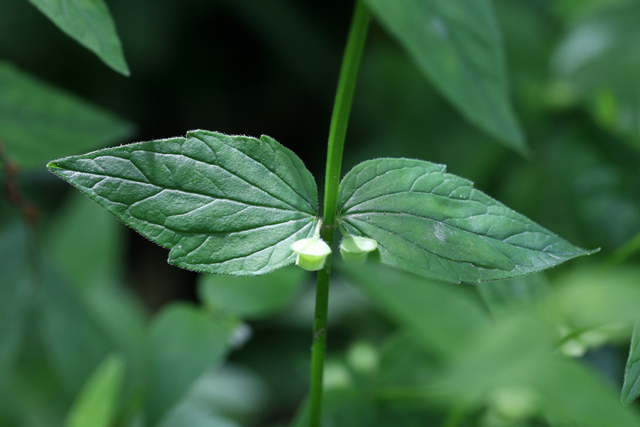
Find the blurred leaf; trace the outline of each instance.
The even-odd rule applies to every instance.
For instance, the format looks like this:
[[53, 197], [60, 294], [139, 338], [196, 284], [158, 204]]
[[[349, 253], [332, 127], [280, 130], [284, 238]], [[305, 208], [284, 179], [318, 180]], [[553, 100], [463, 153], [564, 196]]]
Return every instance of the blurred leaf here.
[[0, 61], [0, 139], [5, 148], [7, 157], [18, 163], [21, 168], [33, 169], [44, 166], [50, 159], [117, 143], [129, 137], [132, 132], [132, 125], [116, 116], [36, 79], [17, 69], [8, 63]]
[[634, 1], [617, 7], [613, 7], [582, 20], [577, 20], [572, 26], [554, 54], [552, 65], [559, 76], [569, 79], [584, 89], [593, 90], [605, 85], [615, 90], [638, 89], [637, 75], [640, 70], [640, 49], [636, 41], [640, 35], [640, 28], [636, 25], [640, 16], [640, 4]]
[[469, 347], [459, 352], [449, 368], [443, 371], [441, 381], [437, 380], [434, 384], [443, 394], [452, 393], [448, 399], [452, 404], [463, 404], [470, 409], [498, 404], [496, 400], [502, 391], [518, 389], [526, 391], [533, 401], [529, 402], [542, 415], [563, 425], [577, 425], [587, 427], [640, 426], [640, 418], [636, 413], [621, 406], [612, 389], [593, 373], [571, 360], [552, 352], [553, 334], [551, 326], [529, 312], [521, 311], [479, 333]]
[[[573, 245], [474, 188], [472, 182], [445, 172], [445, 166], [418, 160], [404, 159], [375, 159], [358, 164], [344, 178], [340, 184], [338, 219], [349, 233], [372, 238], [378, 242], [379, 258], [381, 263], [429, 278], [453, 283], [490, 281], [520, 276], [555, 266], [567, 260], [591, 253]], [[375, 258], [376, 252], [369, 256]]]
[[640, 426], [640, 417], [635, 410], [621, 406], [614, 390], [594, 372], [572, 360], [558, 357], [554, 357], [537, 378], [534, 378], [534, 383], [538, 388], [543, 398], [541, 404], [543, 410], [551, 417], [567, 425], [589, 427], [611, 427]]
[[218, 311], [234, 315], [243, 318], [260, 318], [274, 313], [288, 305], [299, 295], [307, 275], [304, 270], [294, 267], [287, 267], [276, 271], [266, 276], [246, 277], [233, 277], [213, 275], [203, 275], [199, 276], [198, 289], [200, 298], [204, 305], [214, 311]]
[[73, 285], [75, 291], [82, 303], [111, 342], [123, 357], [130, 368], [122, 394], [128, 399], [142, 384], [145, 359], [144, 348], [146, 313], [130, 291], [122, 285], [122, 264], [121, 260], [124, 250], [122, 238], [122, 228], [115, 218], [97, 204], [78, 193], [74, 192], [54, 221], [50, 224], [45, 244], [48, 254]]
[[189, 402], [181, 403], [181, 404], [167, 416], [159, 426], [162, 427], [183, 427], [187, 426], [192, 427], [241, 427], [236, 422], [216, 414], [212, 410], [195, 405]]
[[621, 400], [624, 405], [630, 405], [640, 394], [640, 322], [636, 321], [633, 331], [629, 353], [625, 369], [624, 380], [621, 395]]
[[194, 307], [185, 305], [172, 305], [163, 310], [154, 320], [150, 328], [149, 347], [149, 376], [145, 414], [149, 426], [155, 426], [171, 408], [176, 405], [198, 378], [207, 371], [220, 365], [229, 349], [231, 326], [217, 321], [202, 311]]
[[73, 192], [49, 228], [45, 245], [47, 251], [58, 267], [73, 283], [77, 289], [84, 291], [89, 287], [94, 286], [100, 281], [116, 280], [122, 271], [122, 255], [124, 250], [123, 239], [123, 229], [117, 220], [100, 206], [77, 192]]
[[426, 280], [391, 269], [373, 265], [359, 267], [339, 264], [340, 271], [346, 274], [353, 284], [372, 300], [373, 304], [409, 331], [415, 334], [416, 338], [426, 349], [439, 355], [451, 354], [462, 345], [489, 319], [477, 302], [461, 288], [449, 286], [443, 283]]
[[527, 151], [524, 138], [513, 113], [510, 104], [505, 62], [501, 37], [491, 1], [485, 0], [477, 1], [472, 4], [463, 1], [439, 0], [365, 0], [379, 22], [397, 38], [422, 71], [466, 117], [510, 147], [522, 153]]
[[147, 362], [144, 343], [146, 336], [146, 311], [142, 308], [140, 303], [129, 290], [117, 283], [101, 283], [97, 282], [87, 289], [82, 296], [85, 305], [112, 345], [124, 359], [129, 368], [121, 395], [125, 401], [130, 401], [141, 392], [145, 378], [146, 362]]
[[[235, 424], [243, 418], [252, 419], [256, 412], [261, 409], [267, 396], [265, 386], [260, 378], [252, 372], [237, 366], [232, 367], [227, 364], [220, 370], [212, 370], [201, 376], [186, 395], [162, 421], [161, 427], [204, 426], [227, 426], [246, 425], [246, 423]], [[235, 422], [229, 419], [232, 416]]]
[[207, 273], [238, 275], [265, 274], [293, 263], [296, 256], [289, 247], [293, 242], [313, 235], [317, 208], [317, 191], [314, 179], [295, 154], [267, 136], [257, 139], [198, 130], [188, 132], [187, 137], [142, 142], [61, 159], [47, 165], [52, 172], [71, 183], [110, 212], [144, 236], [164, 247], [171, 249], [168, 262], [177, 266]]
[[126, 76], [130, 74], [128, 66], [125, 60], [120, 41], [117, 35], [115, 25], [107, 7], [103, 0], [28, 0], [63, 31], [79, 43], [95, 53], [107, 65], [118, 72]]
[[476, 287], [491, 312], [495, 316], [505, 315], [505, 313], [531, 303], [539, 301], [548, 294], [549, 284], [546, 278], [543, 274], [536, 274], [527, 276], [492, 282], [476, 284]]
[[552, 66], [558, 76], [575, 84], [590, 104], [596, 118], [603, 126], [633, 138], [634, 149], [640, 149], [640, 84], [637, 78], [640, 72], [640, 49], [637, 42], [640, 37], [640, 29], [637, 24], [640, 17], [640, 6], [639, 2], [619, 1], [604, 8], [597, 13], [587, 14], [579, 19], [574, 18], [571, 28], [553, 55]]
[[379, 392], [387, 390], [399, 390], [411, 387], [429, 387], [442, 368], [440, 364], [433, 360], [417, 343], [417, 336], [405, 332], [401, 332], [392, 336], [383, 343], [380, 350], [380, 364], [376, 381], [376, 386]]
[[550, 303], [554, 304], [555, 309], [564, 317], [571, 326], [578, 328], [593, 328], [611, 322], [619, 322], [630, 325], [634, 323], [638, 317], [638, 307], [640, 307], [640, 269], [629, 267], [619, 267], [617, 268], [601, 269], [589, 268], [575, 269], [569, 274], [563, 275], [556, 280], [554, 289], [556, 290]]
[[33, 280], [34, 268], [29, 264], [30, 258], [29, 242], [32, 237], [24, 226], [17, 224], [12, 224], [0, 230], [0, 378], [6, 378], [11, 370], [22, 344], [29, 312], [30, 301], [35, 297]]
[[[372, 396], [369, 391], [350, 388], [326, 390], [323, 396], [323, 403], [322, 426], [333, 427], [359, 427], [382, 426], [408, 427], [425, 426], [436, 426], [445, 425], [445, 421], [442, 416], [430, 413], [429, 409], [421, 402], [417, 405], [408, 405], [404, 402], [384, 399]], [[290, 427], [305, 427], [310, 426], [307, 401], [300, 407]]]
[[113, 348], [109, 338], [83, 302], [61, 278], [53, 270], [47, 270], [43, 276], [42, 291], [39, 297], [38, 316], [38, 326], [41, 338], [50, 358], [68, 393], [74, 395], [79, 391], [86, 380], [104, 358]]
[[87, 381], [71, 409], [66, 422], [66, 427], [108, 427], [112, 425], [117, 415], [118, 409], [118, 401], [125, 371], [125, 364], [123, 359], [116, 355], [111, 355], [102, 362]]

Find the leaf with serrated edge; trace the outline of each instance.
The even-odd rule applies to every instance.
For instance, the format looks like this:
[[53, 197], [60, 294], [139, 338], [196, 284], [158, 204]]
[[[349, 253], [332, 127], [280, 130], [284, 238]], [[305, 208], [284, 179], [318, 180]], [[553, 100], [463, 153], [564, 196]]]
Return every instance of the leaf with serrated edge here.
[[567, 260], [590, 252], [574, 246], [537, 224], [474, 188], [472, 182], [445, 172], [445, 166], [419, 160], [382, 158], [367, 161], [356, 166], [342, 179], [339, 192], [338, 219], [347, 232], [371, 238], [379, 243], [377, 256], [381, 263], [426, 277], [453, 283], [490, 281], [519, 276], [549, 268]]
[[168, 262], [177, 266], [201, 272], [242, 276], [264, 274], [293, 263], [296, 256], [289, 247], [294, 241], [312, 236], [317, 219], [317, 188], [312, 175], [295, 154], [266, 135], [259, 139], [243, 136], [231, 136], [197, 129], [182, 137], [136, 143], [65, 158], [48, 164], [50, 170], [76, 187], [142, 235], [165, 248], [171, 249]]

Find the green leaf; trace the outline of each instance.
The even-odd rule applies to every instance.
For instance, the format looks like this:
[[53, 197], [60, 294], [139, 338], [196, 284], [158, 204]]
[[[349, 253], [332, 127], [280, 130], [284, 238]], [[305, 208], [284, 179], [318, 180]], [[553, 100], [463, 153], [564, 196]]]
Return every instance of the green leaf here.
[[126, 76], [130, 74], [128, 66], [125, 60], [120, 41], [117, 35], [115, 25], [106, 4], [101, 0], [28, 0], [64, 32], [82, 45], [96, 54], [103, 62], [116, 71]]
[[638, 123], [640, 116], [640, 88], [637, 77], [640, 72], [636, 41], [640, 36], [640, 29], [637, 24], [640, 14], [640, 5], [634, 1], [619, 1], [604, 1], [593, 10], [589, 11], [588, 2], [577, 2], [578, 7], [587, 9], [570, 20], [569, 29], [553, 55], [551, 61], [553, 70], [562, 81], [572, 83], [589, 106], [598, 123], [602, 126], [624, 137], [624, 141], [635, 149], [640, 151], [640, 130]]
[[50, 159], [117, 143], [129, 137], [133, 129], [131, 124], [101, 109], [36, 79], [17, 69], [8, 63], [0, 61], [0, 139], [4, 147], [8, 158], [18, 163], [21, 168], [36, 168], [44, 166]]
[[630, 405], [640, 394], [640, 322], [636, 322], [633, 331], [628, 358], [625, 369], [624, 380], [621, 395], [621, 400], [624, 405]]
[[534, 405], [540, 413], [562, 425], [593, 427], [623, 426], [636, 427], [640, 424], [640, 418], [636, 412], [621, 406], [609, 384], [605, 383], [599, 375], [576, 362], [553, 352], [554, 331], [551, 325], [536, 317], [534, 313], [522, 311], [479, 332], [469, 347], [459, 352], [448, 368], [441, 370], [442, 378], [431, 383], [443, 397], [447, 396], [451, 404], [462, 405], [468, 408], [496, 404], [496, 397], [502, 391], [513, 390], [515, 386], [521, 390], [530, 391], [535, 400]]
[[79, 392], [86, 380], [101, 362], [113, 349], [113, 345], [108, 335], [82, 300], [74, 292], [71, 286], [62, 279], [52, 270], [45, 270], [41, 285], [41, 293], [37, 310], [38, 331], [49, 359], [62, 383], [64, 390], [73, 395]]
[[[72, 283], [76, 289], [86, 292], [91, 292], [90, 288], [95, 287], [98, 282], [117, 282], [119, 273], [122, 269], [122, 260], [125, 249], [123, 243], [123, 229], [115, 218], [99, 206], [78, 192], [74, 192], [63, 207], [49, 227], [44, 244], [48, 254], [55, 261], [56, 265]], [[91, 239], [78, 239], [78, 236], [91, 236]]]
[[486, 314], [476, 300], [470, 297], [462, 288], [448, 286], [440, 282], [425, 280], [418, 277], [380, 266], [357, 266], [341, 263], [337, 267], [350, 279], [352, 284], [370, 298], [373, 304], [409, 331], [415, 334], [416, 340], [427, 350], [437, 355], [450, 355], [463, 345], [488, 319]]
[[196, 380], [207, 371], [220, 365], [229, 349], [229, 342], [232, 326], [217, 321], [209, 316], [203, 311], [187, 305], [172, 305], [161, 312], [155, 319], [150, 329], [149, 346], [149, 379], [145, 412], [149, 427], [156, 425], [162, 418], [185, 394]]
[[112, 426], [118, 411], [118, 401], [124, 376], [125, 366], [124, 360], [116, 355], [111, 355], [102, 362], [88, 380], [73, 405], [66, 421], [66, 427], [107, 427]]
[[378, 256], [381, 263], [426, 277], [452, 283], [489, 281], [510, 278], [546, 269], [578, 256], [591, 253], [575, 246], [474, 188], [472, 182], [445, 172], [445, 166], [418, 160], [404, 159], [374, 159], [357, 165], [342, 180], [339, 191], [338, 218], [348, 233], [372, 238], [378, 242]]
[[551, 302], [569, 324], [577, 328], [594, 328], [612, 322], [625, 324], [631, 326], [638, 318], [638, 308], [640, 304], [640, 268], [634, 267], [619, 267], [606, 269], [587, 268], [575, 269], [569, 274], [560, 276], [553, 287], [557, 289]]
[[136, 143], [58, 160], [47, 165], [52, 172], [69, 182], [139, 233], [156, 243], [171, 250], [168, 262], [177, 266], [207, 273], [238, 275], [264, 274], [294, 263], [295, 255], [289, 247], [294, 241], [312, 236], [317, 219], [317, 189], [313, 177], [296, 155], [266, 135], [259, 139], [198, 130], [191, 131], [184, 137]]
[[34, 250], [30, 245], [36, 244], [27, 228], [16, 223], [2, 229], [0, 235], [0, 338], [0, 378], [6, 378], [12, 370], [22, 346], [26, 331], [29, 311], [28, 309], [31, 304], [34, 288], [33, 275], [34, 267], [31, 263], [30, 253]]
[[519, 309], [527, 305], [538, 301], [547, 294], [549, 288], [549, 284], [545, 277], [541, 274], [524, 276], [495, 282], [479, 283], [476, 287], [489, 309], [494, 316], [498, 317], [512, 310]]
[[260, 318], [276, 312], [290, 303], [300, 292], [307, 276], [304, 270], [294, 267], [289, 267], [278, 270], [267, 276], [247, 277], [233, 277], [210, 275], [200, 276], [198, 284], [199, 295], [205, 306], [213, 310], [230, 314], [243, 318]]
[[420, 69], [468, 119], [510, 147], [522, 152], [527, 151], [524, 138], [511, 108], [510, 103], [502, 41], [491, 0], [481, 0], [470, 3], [458, 0], [365, 0], [377, 19], [403, 46]]

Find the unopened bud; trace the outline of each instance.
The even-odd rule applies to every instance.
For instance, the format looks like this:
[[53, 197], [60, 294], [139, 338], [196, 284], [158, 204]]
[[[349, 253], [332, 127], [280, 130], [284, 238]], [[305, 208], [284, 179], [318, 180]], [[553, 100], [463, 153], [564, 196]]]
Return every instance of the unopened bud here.
[[375, 240], [368, 238], [348, 235], [343, 238], [340, 245], [340, 251], [343, 258], [346, 262], [354, 264], [363, 264], [366, 260], [369, 253], [377, 249], [377, 243]]

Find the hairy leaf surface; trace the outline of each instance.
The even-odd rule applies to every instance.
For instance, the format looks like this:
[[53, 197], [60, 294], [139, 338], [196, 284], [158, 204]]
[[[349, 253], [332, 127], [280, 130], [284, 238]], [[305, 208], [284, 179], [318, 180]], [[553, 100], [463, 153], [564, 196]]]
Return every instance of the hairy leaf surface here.
[[124, 75], [129, 76], [129, 69], [124, 57], [121, 44], [116, 32], [115, 25], [106, 4], [101, 0], [28, 0], [35, 6], [64, 32], [88, 49], [94, 52], [103, 62], [113, 69]]
[[480, 0], [471, 2], [458, 0], [365, 0], [377, 19], [403, 46], [419, 68], [468, 119], [502, 141], [508, 146], [521, 152], [526, 151], [525, 142], [510, 105], [502, 41], [491, 0]]
[[510, 209], [473, 187], [472, 182], [445, 172], [445, 166], [413, 159], [374, 159], [358, 165], [347, 174], [340, 184], [338, 219], [349, 233], [372, 238], [378, 242], [381, 263], [427, 277], [454, 283], [487, 281], [510, 278], [542, 270], [589, 252], [574, 246], [520, 214]]
[[75, 186], [142, 235], [164, 247], [171, 249], [168, 262], [177, 266], [207, 273], [238, 275], [264, 274], [294, 262], [295, 256], [289, 247], [294, 241], [311, 236], [317, 219], [317, 189], [313, 177], [295, 154], [267, 136], [259, 139], [198, 130], [189, 132], [186, 137], [137, 143], [58, 160], [49, 164], [50, 170]]

